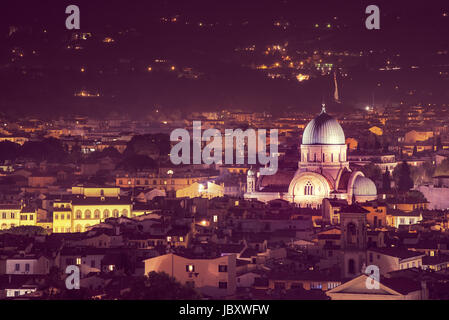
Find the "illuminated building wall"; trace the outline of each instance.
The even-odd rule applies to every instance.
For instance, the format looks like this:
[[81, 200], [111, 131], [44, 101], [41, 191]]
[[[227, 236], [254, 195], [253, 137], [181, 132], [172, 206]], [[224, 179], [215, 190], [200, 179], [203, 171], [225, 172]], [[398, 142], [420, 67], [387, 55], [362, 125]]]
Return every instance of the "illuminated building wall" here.
[[5, 230], [13, 227], [22, 226], [35, 226], [37, 222], [37, 212], [23, 208], [19, 205], [0, 205], [0, 229]]

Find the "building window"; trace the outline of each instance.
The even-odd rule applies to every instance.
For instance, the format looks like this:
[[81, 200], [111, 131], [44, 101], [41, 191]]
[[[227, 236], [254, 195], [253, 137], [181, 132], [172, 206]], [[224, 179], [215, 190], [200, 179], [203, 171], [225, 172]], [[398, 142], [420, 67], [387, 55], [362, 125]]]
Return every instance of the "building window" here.
[[30, 265], [31, 264], [27, 263], [25, 265], [25, 271], [28, 272], [30, 271]]
[[227, 272], [227, 265], [219, 265], [218, 268], [218, 272], [223, 272], [223, 273]]
[[316, 283], [312, 282], [310, 286], [311, 289], [320, 289], [321, 291], [322, 287], [322, 283]]
[[310, 181], [307, 181], [307, 182], [304, 188], [304, 194], [307, 195], [313, 195], [313, 186]]
[[85, 219], [91, 219], [91, 211], [89, 210], [85, 210]]
[[56, 214], [54, 216], [56, 221], [57, 219], [58, 221], [58, 214]]
[[219, 288], [222, 289], [227, 289], [227, 282], [219, 282]]
[[186, 265], [186, 272], [194, 272], [195, 270], [195, 269], [194, 265]]
[[355, 261], [352, 259], [351, 258], [348, 262], [348, 273], [351, 274], [355, 274]]
[[99, 219], [100, 217], [100, 210], [96, 209], [94, 212], [94, 215], [95, 219]]
[[20, 271], [20, 264], [15, 264], [15, 271]]
[[76, 213], [76, 219], [81, 219], [82, 212], [80, 211], [82, 210], [77, 210]]
[[109, 217], [109, 210], [107, 209], [106, 208], [103, 212], [103, 216], [105, 219]]
[[81, 261], [82, 263], [81, 258], [76, 258], [76, 263], [77, 265], [81, 265]]

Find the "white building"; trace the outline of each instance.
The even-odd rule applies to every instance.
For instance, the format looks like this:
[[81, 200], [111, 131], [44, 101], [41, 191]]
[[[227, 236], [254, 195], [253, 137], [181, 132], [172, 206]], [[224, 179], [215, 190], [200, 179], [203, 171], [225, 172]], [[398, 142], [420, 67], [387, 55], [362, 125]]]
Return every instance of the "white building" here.
[[392, 271], [395, 271], [412, 268], [422, 268], [422, 258], [426, 255], [422, 253], [404, 249], [390, 248], [375, 248], [367, 250], [367, 265], [375, 265], [379, 267], [380, 274], [384, 275]]
[[310, 207], [315, 208], [320, 207], [323, 199], [328, 198], [345, 199], [351, 204], [354, 195], [358, 202], [377, 199], [377, 190], [375, 184], [360, 171], [351, 171], [347, 157], [347, 147], [343, 130], [338, 121], [327, 114], [323, 104], [322, 111], [316, 118], [309, 122], [304, 131], [300, 151], [300, 158], [297, 171], [292, 176], [280, 170], [273, 176], [260, 176], [251, 170], [248, 171], [247, 184], [247, 191], [244, 198], [255, 198], [261, 201], [268, 201], [279, 198], [287, 200], [303, 207]]
[[422, 185], [417, 187], [417, 190], [421, 192], [425, 197], [429, 203], [427, 207], [431, 210], [445, 210], [449, 209], [449, 176], [435, 176], [433, 185]]
[[50, 263], [49, 259], [44, 256], [36, 256], [32, 255], [34, 256], [29, 256], [8, 258], [6, 261], [6, 274], [11, 275], [41, 275], [48, 274], [50, 269]]

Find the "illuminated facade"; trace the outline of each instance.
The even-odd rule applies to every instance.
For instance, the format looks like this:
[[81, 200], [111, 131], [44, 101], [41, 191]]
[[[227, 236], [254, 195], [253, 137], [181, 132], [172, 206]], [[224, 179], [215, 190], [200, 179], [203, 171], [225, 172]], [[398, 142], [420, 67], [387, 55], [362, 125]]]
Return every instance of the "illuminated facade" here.
[[201, 197], [210, 199], [216, 197], [224, 197], [224, 186], [209, 182], [203, 184], [196, 182], [191, 185], [185, 188], [176, 191], [176, 197], [180, 198], [181, 197], [185, 197], [192, 198]]
[[123, 188], [139, 187], [156, 188], [167, 192], [172, 191], [177, 191], [185, 188], [197, 182], [203, 181], [209, 179], [217, 178], [217, 176], [207, 176], [182, 174], [174, 173], [171, 169], [165, 174], [146, 174], [131, 176], [128, 175], [116, 177], [116, 186]]
[[[351, 171], [347, 157], [347, 147], [343, 130], [338, 122], [327, 114], [323, 104], [322, 112], [307, 125], [304, 131], [300, 151], [300, 159], [298, 163], [298, 168], [291, 180], [282, 185], [278, 183], [275, 191], [269, 186], [262, 189], [254, 190], [253, 185], [254, 175], [248, 176], [248, 191], [244, 198], [255, 198], [262, 201], [268, 201], [278, 198], [284, 199], [303, 207], [319, 208], [324, 198], [344, 199], [351, 203], [353, 197], [360, 202], [377, 199], [377, 190], [375, 184], [360, 171]], [[275, 174], [281, 179], [271, 178], [275, 181], [282, 179], [282, 173]]]
[[20, 205], [7, 204], [5, 205], [0, 205], [0, 229], [4, 230], [15, 227], [22, 226], [36, 226], [37, 222], [37, 214], [35, 210], [31, 210], [24, 207]]
[[127, 217], [132, 218], [145, 213], [144, 211], [133, 212], [133, 205], [130, 197], [120, 197], [120, 188], [95, 188], [73, 187], [72, 192], [73, 197], [69, 200], [59, 201], [55, 201], [53, 207], [53, 233], [86, 232], [89, 227], [103, 222], [109, 218]]

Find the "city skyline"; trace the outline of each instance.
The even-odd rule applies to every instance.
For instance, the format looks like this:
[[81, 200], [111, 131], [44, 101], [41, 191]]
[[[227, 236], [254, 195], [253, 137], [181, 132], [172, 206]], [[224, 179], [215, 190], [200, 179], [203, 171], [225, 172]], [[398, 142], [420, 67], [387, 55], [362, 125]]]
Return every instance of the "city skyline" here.
[[[245, 314], [275, 316], [289, 300], [449, 300], [449, 130], [449, 6], [446, 1], [419, 2], [401, 1], [300, 1], [286, 0], [248, 1], [160, 0], [127, 2], [121, 1], [7, 1], [0, 18], [0, 275], [0, 300], [171, 300], [169, 311], [179, 317], [225, 318]], [[216, 306], [200, 304], [206, 300], [216, 301]]]

